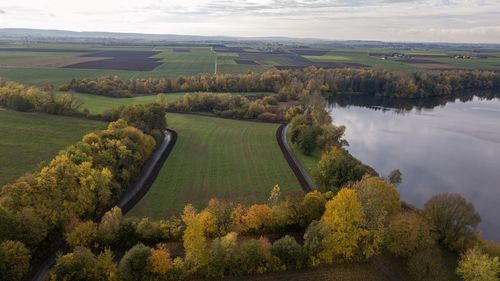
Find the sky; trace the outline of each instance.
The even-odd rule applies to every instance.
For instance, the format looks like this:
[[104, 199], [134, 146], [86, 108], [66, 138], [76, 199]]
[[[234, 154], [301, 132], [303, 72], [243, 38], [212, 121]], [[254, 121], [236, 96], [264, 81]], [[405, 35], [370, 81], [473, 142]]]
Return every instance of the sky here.
[[0, 0], [0, 28], [29, 28], [85, 31], [134, 32], [140, 33], [231, 36], [247, 37], [282, 36], [304, 38], [316, 38], [336, 40], [374, 40], [404, 42], [458, 42], [481, 43], [500, 43], [500, 0], [293, 0], [237, 0], [233, 1], [219, 0], [88, 0], [82, 1], [60, 0]]

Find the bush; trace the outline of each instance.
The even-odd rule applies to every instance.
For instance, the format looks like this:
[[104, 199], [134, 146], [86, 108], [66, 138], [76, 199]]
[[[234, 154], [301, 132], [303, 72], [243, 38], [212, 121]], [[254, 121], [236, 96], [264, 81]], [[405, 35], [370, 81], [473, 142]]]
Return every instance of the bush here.
[[461, 276], [465, 281], [495, 281], [499, 280], [500, 268], [500, 262], [498, 257], [492, 258], [485, 254], [478, 248], [472, 248], [462, 255], [459, 261], [457, 270], [457, 274]]
[[251, 274], [252, 273], [263, 273], [272, 270], [276, 268], [277, 261], [272, 257], [270, 250], [270, 244], [266, 239], [262, 238], [259, 240], [252, 239], [246, 241], [242, 243], [238, 250], [237, 257], [238, 266], [239, 272]]
[[206, 265], [207, 276], [211, 278], [221, 278], [230, 273], [234, 272], [234, 268], [238, 266], [236, 263], [236, 254], [235, 249], [237, 241], [237, 234], [233, 232], [223, 237], [214, 239], [211, 244], [207, 266]]
[[271, 252], [273, 256], [277, 257], [282, 265], [287, 269], [298, 269], [302, 267], [304, 263], [304, 257], [302, 247], [297, 243], [295, 239], [288, 235], [274, 242], [271, 248]]
[[409, 274], [414, 281], [437, 281], [435, 280], [443, 281], [450, 280], [446, 270], [440, 250], [436, 248], [430, 248], [418, 252], [408, 260], [408, 268]]
[[113, 260], [113, 255], [109, 250], [103, 252], [96, 257], [89, 249], [81, 247], [75, 247], [74, 252], [61, 256], [59, 256], [53, 270], [50, 274], [50, 281], [82, 280], [108, 281], [111, 276], [116, 276], [116, 266]]

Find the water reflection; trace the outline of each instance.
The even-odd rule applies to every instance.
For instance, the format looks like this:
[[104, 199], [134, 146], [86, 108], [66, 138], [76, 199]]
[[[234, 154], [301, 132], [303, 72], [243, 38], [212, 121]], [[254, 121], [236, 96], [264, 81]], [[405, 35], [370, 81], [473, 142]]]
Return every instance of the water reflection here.
[[399, 188], [402, 199], [420, 207], [434, 194], [446, 192], [455, 192], [461, 194], [474, 203], [483, 218], [480, 228], [486, 238], [500, 240], [500, 220], [498, 203], [500, 203], [500, 100], [494, 97], [480, 98], [470, 96], [455, 100], [432, 99], [415, 101], [398, 101], [383, 99], [355, 97], [332, 100], [329, 106], [335, 123], [347, 125], [346, 135], [350, 145], [349, 149], [351, 153], [377, 170], [380, 174], [385, 175], [398, 167], [403, 173], [403, 182]]

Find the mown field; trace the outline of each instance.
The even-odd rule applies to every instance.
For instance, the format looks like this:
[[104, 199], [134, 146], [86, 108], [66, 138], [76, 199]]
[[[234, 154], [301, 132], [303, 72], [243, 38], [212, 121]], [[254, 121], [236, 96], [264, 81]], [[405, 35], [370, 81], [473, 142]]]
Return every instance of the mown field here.
[[298, 182], [284, 158], [276, 140], [277, 124], [258, 123], [192, 115], [176, 114], [167, 114], [168, 127], [178, 132], [178, 139], [173, 151], [167, 160], [153, 186], [143, 199], [132, 209], [131, 214], [139, 217], [146, 216], [160, 218], [170, 214], [178, 214], [187, 203], [191, 203], [197, 207], [204, 207], [209, 199], [214, 197], [245, 203], [265, 202], [271, 189], [275, 184], [279, 184], [283, 192], [301, 192]]
[[106, 124], [101, 122], [75, 118], [33, 113], [25, 113], [3, 110], [0, 107], [0, 129], [2, 137], [0, 139], [0, 182], [0, 186], [12, 181], [25, 173], [35, 171], [41, 161], [48, 161], [54, 157], [60, 150], [78, 141], [86, 133], [98, 129], [104, 128]]

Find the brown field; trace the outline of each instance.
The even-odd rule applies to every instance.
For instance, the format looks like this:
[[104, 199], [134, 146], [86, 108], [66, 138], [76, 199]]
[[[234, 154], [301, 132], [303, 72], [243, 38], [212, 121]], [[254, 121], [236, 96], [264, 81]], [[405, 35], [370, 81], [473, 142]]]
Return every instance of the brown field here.
[[102, 58], [84, 57], [61, 57], [59, 58], [43, 58], [37, 59], [30, 61], [24, 61], [12, 62], [4, 64], [0, 61], [0, 67], [9, 67], [32, 68], [62, 68], [70, 65], [89, 62], [102, 60]]
[[151, 71], [163, 63], [159, 62], [160, 58], [151, 58], [161, 52], [156, 51], [102, 51], [100, 52], [93, 52], [80, 56], [82, 57], [101, 58], [98, 60], [90, 61], [67, 65], [63, 68], [96, 69], [126, 70], [133, 71]]

